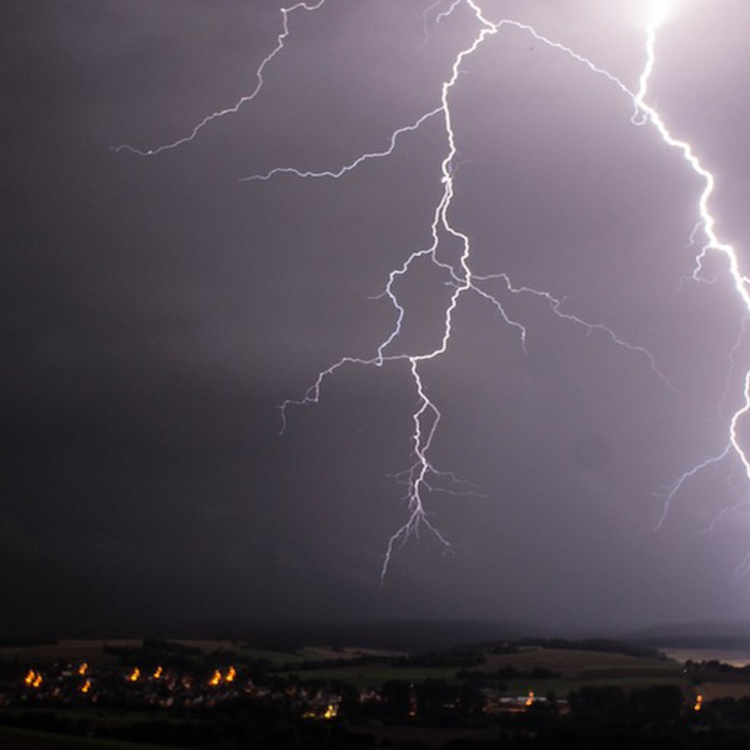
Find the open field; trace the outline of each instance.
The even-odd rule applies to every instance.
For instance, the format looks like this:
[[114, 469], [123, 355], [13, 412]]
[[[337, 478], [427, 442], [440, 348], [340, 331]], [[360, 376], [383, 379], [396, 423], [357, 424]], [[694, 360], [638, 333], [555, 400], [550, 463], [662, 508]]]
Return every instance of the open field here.
[[519, 670], [530, 671], [536, 668], [543, 668], [560, 673], [561, 677], [568, 679], [600, 679], [630, 677], [635, 675], [661, 678], [680, 675], [683, 667], [677, 662], [635, 657], [622, 654], [591, 651], [560, 649], [532, 648], [512, 654], [489, 654], [486, 663], [475, 669], [481, 673], [490, 673], [507, 666], [511, 666]]
[[[128, 649], [139, 649], [144, 642], [140, 639], [131, 639], [125, 640], [115, 639], [113, 640], [62, 640], [56, 643], [25, 646], [14, 646], [0, 647], [0, 660], [21, 662], [25, 664], [41, 664], [59, 661], [69, 661], [74, 663], [86, 661], [93, 665], [116, 664], [119, 660], [118, 655], [106, 653], [105, 649], [109, 647]], [[315, 650], [311, 648], [309, 657], [305, 650], [284, 652], [277, 651], [245, 648], [240, 643], [226, 640], [174, 640], [169, 643], [175, 643], [198, 651], [204, 657], [217, 653], [234, 653], [241, 657], [267, 660], [276, 667], [286, 664], [315, 658], [319, 659], [327, 657], [314, 656]], [[341, 655], [337, 658], [345, 658]]]
[[280, 651], [255, 649], [242, 647], [238, 651], [239, 656], [255, 659], [264, 659], [271, 662], [276, 668], [284, 665], [303, 662], [352, 660], [367, 656], [372, 656], [385, 658], [403, 655], [399, 652], [385, 651], [374, 649], [342, 648], [336, 649], [321, 647], [305, 647], [297, 651]]
[[348, 647], [335, 649], [322, 647], [304, 647], [303, 652], [304, 657], [313, 660], [328, 660], [353, 659], [365, 656], [382, 657], [382, 658], [404, 656], [406, 652], [369, 648], [352, 648]]
[[569, 679], [523, 679], [502, 681], [504, 688], [502, 692], [507, 695], [526, 695], [531, 689], [538, 695], [545, 695], [553, 691], [558, 698], [567, 697], [571, 693], [586, 688], [618, 687], [624, 690], [643, 689], [657, 686], [672, 685], [678, 687], [687, 694], [689, 687], [688, 681], [681, 677], [642, 677], [636, 674], [629, 677], [573, 680]]
[[266, 649], [255, 649], [246, 647], [242, 642], [226, 640], [212, 640], [208, 641], [194, 640], [170, 640], [170, 643], [175, 643], [193, 649], [197, 649], [204, 657], [216, 653], [235, 654], [239, 657], [257, 660], [265, 660], [278, 667], [291, 662], [300, 662], [306, 658], [302, 650], [296, 651], [282, 651]]
[[714, 682], [706, 682], [695, 689], [703, 695], [704, 700], [708, 701], [725, 698], [730, 698], [736, 700], [750, 697], [750, 683]]
[[385, 664], [374, 664], [372, 665], [358, 665], [316, 669], [307, 669], [303, 671], [278, 674], [282, 677], [286, 677], [290, 674], [296, 674], [305, 681], [339, 681], [354, 685], [358, 688], [379, 687], [385, 682], [398, 680], [409, 682], [422, 682], [428, 680], [442, 680], [453, 683], [459, 683], [456, 667], [434, 667], [396, 666]]
[[10, 646], [0, 647], [0, 659], [7, 660], [15, 660], [32, 663], [40, 663], [66, 660], [74, 662], [81, 661], [87, 661], [94, 664], [115, 663], [119, 660], [116, 656], [104, 653], [104, 648], [108, 646], [116, 647], [135, 648], [141, 646], [142, 640], [62, 640], [56, 643], [25, 646]]
[[[204, 658], [216, 653], [235, 654], [240, 658], [269, 661], [275, 668], [307, 661], [337, 661], [368, 656], [388, 657], [402, 655], [402, 652], [386, 651], [376, 649], [308, 647], [297, 650], [284, 650], [258, 649], [247, 647], [243, 642], [227, 640], [189, 640], [176, 639], [168, 641], [198, 651]], [[139, 639], [83, 640], [62, 640], [56, 643], [21, 646], [10, 646], [0, 647], [0, 660], [39, 664], [60, 661], [80, 662], [86, 661], [93, 665], [118, 663], [118, 656], [104, 652], [107, 647], [134, 649], [141, 648], [143, 641]]]
[[533, 648], [510, 654], [488, 655], [486, 663], [473, 670], [488, 676], [510, 666], [528, 674], [535, 669], [543, 669], [558, 673], [560, 677], [522, 678], [497, 678], [505, 687], [504, 693], [521, 694], [533, 690], [539, 694], [554, 692], [561, 697], [585, 687], [617, 686], [625, 689], [644, 688], [656, 685], [676, 685], [684, 690], [688, 689], [688, 682], [683, 673], [681, 664], [671, 661], [636, 657], [622, 654], [577, 650]]

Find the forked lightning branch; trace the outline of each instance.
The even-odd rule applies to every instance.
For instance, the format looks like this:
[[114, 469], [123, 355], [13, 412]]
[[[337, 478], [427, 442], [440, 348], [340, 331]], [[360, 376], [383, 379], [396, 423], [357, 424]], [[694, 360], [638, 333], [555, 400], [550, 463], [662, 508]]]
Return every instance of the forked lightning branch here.
[[[644, 138], [659, 138], [701, 180], [702, 188], [696, 200], [697, 227], [694, 235], [703, 237], [695, 261], [694, 277], [697, 282], [705, 256], [711, 252], [723, 255], [736, 292], [750, 316], [750, 291], [735, 248], [720, 238], [712, 208], [715, 180], [690, 142], [676, 137], [651, 101], [649, 86], [658, 61], [658, 30], [678, 9], [674, 0], [655, 0], [644, 28], [644, 65], [635, 90], [598, 64], [526, 24], [509, 18], [492, 21], [480, 0], [437, 0], [424, 9], [425, 44], [432, 25], [449, 23], [459, 7], [471, 12], [476, 30], [470, 44], [454, 56], [448, 77], [438, 86], [439, 96], [430, 110], [384, 137], [381, 145], [346, 164], [336, 164], [316, 172], [282, 164], [265, 173], [245, 176], [244, 181], [267, 181], [276, 179], [345, 180], [347, 175], [372, 159], [398, 158], [399, 149], [406, 149], [426, 123], [439, 122], [444, 135], [444, 149], [439, 157], [441, 189], [430, 220], [431, 243], [424, 248], [405, 249], [405, 260], [384, 279], [382, 296], [391, 306], [394, 326], [368, 358], [344, 356], [332, 366], [320, 372], [303, 395], [288, 398], [281, 406], [282, 430], [288, 428], [292, 408], [314, 405], [322, 399], [329, 377], [338, 370], [354, 366], [401, 366], [409, 372], [416, 395], [416, 405], [412, 415], [412, 456], [407, 469], [395, 477], [405, 488], [406, 516], [402, 525], [393, 533], [386, 544], [380, 580], [384, 580], [397, 550], [424, 531], [433, 535], [447, 550], [451, 546], [428, 510], [429, 496], [436, 491], [465, 495], [475, 493], [472, 485], [432, 462], [431, 450], [442, 419], [439, 405], [430, 397], [422, 365], [440, 359], [452, 344], [455, 313], [466, 298], [477, 297], [490, 305], [517, 335], [519, 346], [526, 350], [527, 331], [523, 321], [510, 316], [505, 305], [513, 296], [527, 296], [543, 300], [562, 324], [578, 326], [627, 350], [669, 388], [673, 387], [651, 352], [636, 342], [627, 341], [608, 326], [579, 316], [565, 307], [563, 300], [542, 289], [516, 284], [506, 272], [478, 276], [472, 269], [472, 245], [466, 230], [453, 220], [451, 206], [458, 190], [456, 174], [459, 149], [453, 125], [462, 115], [452, 102], [466, 63], [484, 44], [502, 42], [504, 35], [526, 35], [573, 61], [591, 74], [605, 79], [632, 103], [632, 124], [643, 128]], [[398, 348], [407, 312], [397, 293], [398, 282], [418, 272], [424, 261], [430, 261], [444, 278], [450, 290], [441, 318], [438, 341], [406, 352]], [[122, 144], [114, 149], [148, 157], [189, 144], [216, 120], [234, 114], [257, 99], [265, 84], [267, 70], [290, 41], [295, 16], [319, 11], [328, 0], [301, 2], [282, 9], [280, 29], [275, 44], [256, 69], [254, 87], [231, 106], [209, 114], [178, 140], [146, 150]], [[728, 420], [726, 445], [715, 455], [701, 460], [679, 477], [663, 495], [663, 505], [657, 528], [663, 525], [675, 497], [685, 485], [705, 467], [725, 461], [739, 461], [750, 480], [750, 462], [737, 433], [742, 417], [750, 408], [750, 372], [745, 377], [742, 407]], [[446, 261], [439, 251], [447, 240], [461, 248], [456, 261]]]

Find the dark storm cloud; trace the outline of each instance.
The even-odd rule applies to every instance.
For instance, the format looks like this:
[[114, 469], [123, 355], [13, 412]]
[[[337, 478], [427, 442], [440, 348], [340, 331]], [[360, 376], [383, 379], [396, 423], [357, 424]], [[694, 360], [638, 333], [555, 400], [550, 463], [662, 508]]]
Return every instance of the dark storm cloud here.
[[[449, 555], [429, 536], [399, 553], [383, 590], [377, 578], [387, 538], [405, 520], [398, 487], [386, 476], [408, 466], [414, 387], [404, 366], [340, 371], [326, 383], [319, 407], [289, 413], [289, 431], [279, 438], [279, 402], [301, 396], [319, 371], [346, 355], [369, 357], [393, 324], [393, 310], [378, 296], [390, 270], [427, 243], [446, 145], [438, 121], [400, 139], [395, 158], [368, 164], [342, 181], [238, 183], [237, 178], [287, 164], [312, 169], [342, 166], [435, 106], [453, 58], [475, 29], [465, 9], [440, 24], [421, 51], [423, 2], [330, 1], [317, 13], [295, 15], [289, 49], [268, 68], [266, 88], [255, 103], [205, 129], [193, 143], [148, 160], [109, 150], [123, 141], [147, 149], [183, 136], [207, 113], [231, 104], [254, 85], [253, 73], [279, 33], [278, 2], [94, 2], [9, 3], [3, 28], [4, 266], [0, 284], [5, 362], [1, 557], [6, 567], [5, 590], [19, 605], [3, 625], [8, 632], [41, 620], [76, 629], [82, 600], [103, 627], [279, 615], [361, 618], [468, 615], [533, 621], [554, 627], [614, 627], [710, 614], [743, 616], [742, 587], [731, 587], [732, 572], [749, 547], [743, 511], [701, 536], [716, 512], [742, 498], [742, 478], [729, 464], [686, 486], [662, 532], [651, 532], [662, 508], [654, 493], [699, 459], [722, 450], [741, 384], [741, 368], [730, 380], [730, 397], [717, 416], [742, 312], [724, 276], [712, 285], [679, 284], [692, 270], [689, 237], [700, 183], [650, 131], [630, 124], [631, 103], [609, 83], [515, 30], [503, 31], [467, 62], [453, 98], [461, 163], [451, 218], [472, 238], [477, 272], [502, 272], [566, 298], [565, 310], [610, 326], [630, 342], [649, 347], [677, 393], [652, 372], [647, 359], [553, 316], [543, 300], [507, 299], [508, 311], [528, 325], [528, 356], [493, 308], [468, 297], [456, 314], [454, 342], [442, 361], [424, 366], [425, 382], [444, 417], [432, 451], [436, 464], [476, 483], [486, 498], [431, 496], [432, 519], [454, 545]], [[685, 0], [660, 35], [654, 97], [670, 125], [695, 142], [720, 181], [716, 201], [724, 235], [741, 245], [750, 232], [744, 207], [749, 188], [741, 26], [747, 10], [737, 0], [705, 5]], [[487, 3], [493, 18], [510, 11], [556, 40], [570, 44], [635, 86], [645, 55], [642, 24], [650, 3], [543, 2]], [[412, 319], [404, 343], [436, 341], [435, 313], [445, 290], [431, 280], [403, 289]]]

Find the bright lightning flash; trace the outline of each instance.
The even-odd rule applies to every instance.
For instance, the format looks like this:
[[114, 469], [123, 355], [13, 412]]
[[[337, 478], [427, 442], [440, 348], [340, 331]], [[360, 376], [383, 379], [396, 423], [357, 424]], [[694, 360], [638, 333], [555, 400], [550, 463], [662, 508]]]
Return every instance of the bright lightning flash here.
[[[703, 259], [710, 253], [720, 253], [726, 257], [734, 287], [747, 312], [743, 321], [742, 333], [744, 334], [745, 322], [750, 311], [750, 292], [748, 288], [749, 278], [741, 271], [739, 258], [733, 246], [721, 240], [716, 232], [716, 220], [709, 205], [715, 189], [715, 176], [703, 164], [695, 152], [692, 144], [673, 135], [656, 109], [646, 103], [649, 82], [656, 63], [656, 29], [665, 20], [667, 8], [665, 2], [647, 26], [647, 63], [640, 80], [640, 86], [636, 99], [637, 107], [655, 128], [664, 142], [671, 147], [677, 149], [694, 173], [701, 178], [704, 186], [698, 201], [698, 212], [700, 219], [695, 229], [702, 232], [705, 241], [700, 252], [696, 257], [693, 279], [699, 282]], [[672, 500], [686, 482], [708, 466], [719, 463], [732, 454], [741, 462], [748, 480], [750, 477], [750, 459], [742, 446], [738, 432], [740, 420], [750, 409], [750, 371], [745, 376], [744, 391], [744, 403], [730, 418], [727, 444], [719, 453], [700, 462], [680, 476], [666, 495], [666, 500], [663, 511], [656, 528], [661, 528], [668, 515]], [[738, 572], [746, 568], [747, 560], [738, 567]], [[739, 344], [732, 351], [732, 357]]]
[[[442, 192], [432, 214], [430, 246], [410, 253], [404, 262], [390, 273], [380, 298], [387, 299], [394, 312], [394, 327], [370, 358], [345, 357], [321, 372], [302, 398], [286, 400], [281, 407], [283, 431], [286, 427], [289, 407], [318, 403], [325, 380], [340, 368], [353, 365], [381, 367], [388, 363], [404, 363], [412, 379], [418, 400], [412, 416], [413, 461], [410, 467], [395, 478], [406, 486], [407, 520], [389, 539], [382, 564], [381, 581], [385, 578], [394, 553], [424, 529], [432, 533], [447, 550], [451, 545], [430, 519], [425, 500], [431, 492], [440, 491], [461, 495], [474, 494], [471, 485], [435, 468], [429, 456], [441, 419], [441, 412], [430, 395], [422, 373], [422, 364], [439, 359], [448, 349], [452, 338], [455, 313], [464, 297], [475, 295], [492, 305], [504, 322], [518, 333], [520, 344], [526, 351], [527, 331], [523, 323], [510, 317], [502, 301], [516, 294], [542, 300], [559, 320], [583, 327], [588, 334], [602, 334], [615, 344], [643, 358], [653, 372], [671, 388], [668, 378], [660, 371], [652, 354], [644, 347], [628, 343], [603, 323], [593, 323], [563, 309], [564, 301], [547, 291], [514, 284], [506, 272], [481, 277], [472, 272], [472, 246], [468, 235], [453, 223], [450, 213], [456, 190], [456, 159], [458, 154], [451, 97], [465, 62], [490, 38], [506, 30], [510, 33], [523, 33], [585, 67], [593, 75], [604, 77], [632, 102], [634, 125], [651, 125], [663, 143], [680, 153], [686, 164], [704, 184], [697, 206], [700, 219], [693, 236], [701, 232], [705, 240], [697, 257], [693, 278], [699, 281], [702, 261], [709, 252], [719, 252], [727, 258], [730, 272], [736, 290], [750, 316], [750, 295], [747, 278], [741, 271], [736, 251], [718, 237], [710, 203], [715, 184], [714, 175], [703, 165], [689, 142], [675, 138], [656, 109], [648, 103], [649, 86], [656, 63], [656, 31], [667, 19], [674, 5], [666, 0], [654, 3], [646, 29], [646, 61], [636, 92], [606, 70], [575, 51], [537, 32], [533, 27], [509, 18], [494, 22], [488, 18], [479, 0], [436, 0], [424, 10], [424, 44], [429, 43], [429, 23], [445, 22], [460, 5], [471, 11], [478, 28], [470, 44], [455, 56], [447, 79], [441, 85], [439, 100], [431, 110], [391, 134], [384, 148], [360, 155], [345, 166], [315, 171], [286, 166], [277, 167], [266, 173], [247, 176], [243, 181], [266, 181], [285, 176], [307, 179], [341, 179], [368, 161], [393, 156], [402, 140], [420, 130], [428, 122], [439, 121], [445, 133], [445, 151], [440, 163]], [[442, 333], [437, 341], [415, 352], [394, 352], [407, 313], [396, 292], [397, 283], [415, 270], [417, 260], [430, 260], [443, 274], [450, 291], [442, 320]], [[149, 157], [191, 142], [210, 122], [235, 112], [256, 98], [263, 87], [266, 68], [283, 50], [290, 35], [289, 17], [297, 11], [319, 11], [327, 0], [308, 3], [300, 2], [282, 10], [282, 28], [275, 47], [261, 62], [255, 73], [256, 86], [232, 106], [210, 114], [197, 124], [187, 136], [153, 149], [141, 150], [124, 144], [116, 148]], [[709, 465], [720, 462], [732, 454], [740, 460], [749, 479], [750, 464], [738, 436], [739, 421], [750, 409], [750, 372], [745, 379], [744, 404], [730, 419], [728, 441], [723, 451], [685, 472], [670, 488], [658, 526], [666, 519], [672, 499], [692, 477]], [[448, 237], [460, 247], [459, 258], [452, 263], [441, 259], [438, 250]]]

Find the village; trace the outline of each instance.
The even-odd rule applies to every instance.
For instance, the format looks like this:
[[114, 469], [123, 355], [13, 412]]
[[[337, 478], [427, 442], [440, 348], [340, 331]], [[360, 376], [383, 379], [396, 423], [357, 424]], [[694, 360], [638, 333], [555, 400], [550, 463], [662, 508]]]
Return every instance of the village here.
[[[137, 666], [127, 669], [110, 666], [93, 667], [88, 663], [57, 662], [42, 668], [28, 668], [23, 675], [0, 682], [0, 708], [107, 707], [133, 710], [154, 709], [162, 710], [211, 709], [224, 703], [245, 699], [282, 705], [303, 719], [331, 720], [338, 718], [343, 701], [378, 707], [394, 703], [394, 691], [371, 685], [358, 691], [352, 684], [338, 692], [305, 682], [294, 676], [281, 686], [276, 679], [273, 685], [256, 684], [246, 668], [227, 667], [214, 669], [209, 677], [182, 673], [160, 666], [148, 671]], [[522, 713], [533, 707], [550, 704], [550, 698], [531, 691], [524, 695], [509, 696], [497, 689], [483, 688], [462, 705], [460, 691], [448, 689], [442, 709], [453, 712]], [[420, 714], [420, 691], [411, 683], [402, 705], [406, 710], [392, 712], [414, 718]], [[567, 699], [554, 699], [554, 707], [564, 715], [570, 710]]]
[[[0, 732], [35, 732], [44, 737], [89, 737], [99, 742], [144, 743], [176, 748], [241, 748], [254, 746], [285, 747], [308, 743], [312, 747], [458, 747], [460, 743], [523, 742], [541, 733], [564, 734], [593, 721], [639, 732], [646, 726], [692, 733], [706, 729], [720, 716], [744, 710], [744, 703], [720, 703], [719, 686], [736, 691], [748, 685], [748, 676], [741, 670], [720, 671], [706, 664], [686, 667], [657, 655], [581, 650], [576, 643], [556, 643], [560, 648], [507, 644], [451, 649], [420, 654], [393, 654], [355, 649], [305, 648], [294, 651], [260, 651], [238, 642], [191, 643], [147, 640], [126, 642], [71, 642], [5, 652], [0, 660]], [[629, 646], [605, 644], [601, 648], [629, 650]], [[86, 652], [90, 658], [70, 658]]]

